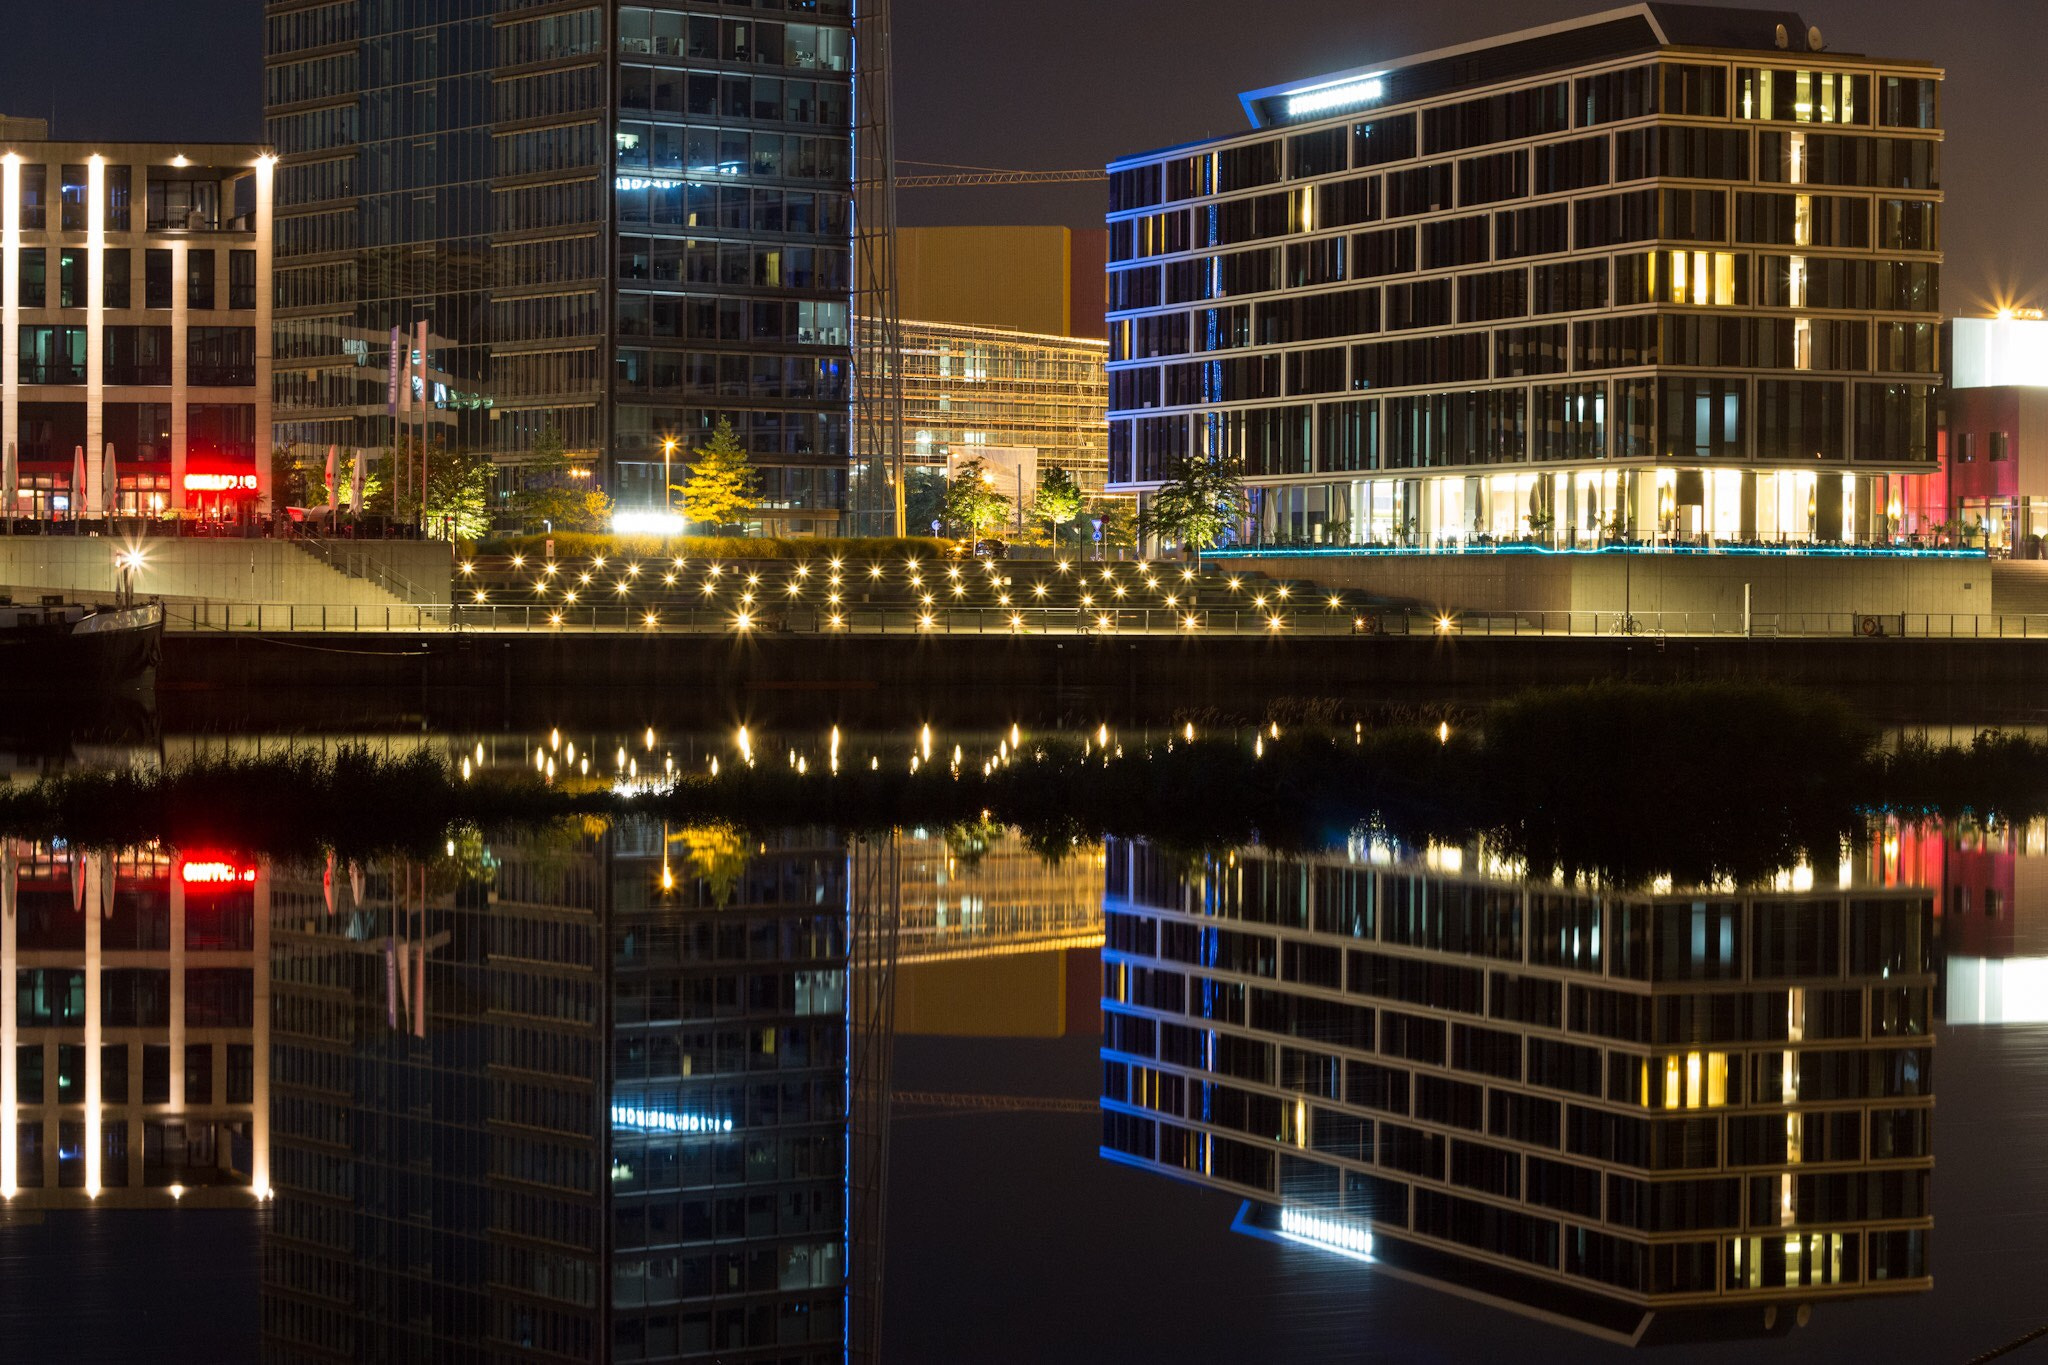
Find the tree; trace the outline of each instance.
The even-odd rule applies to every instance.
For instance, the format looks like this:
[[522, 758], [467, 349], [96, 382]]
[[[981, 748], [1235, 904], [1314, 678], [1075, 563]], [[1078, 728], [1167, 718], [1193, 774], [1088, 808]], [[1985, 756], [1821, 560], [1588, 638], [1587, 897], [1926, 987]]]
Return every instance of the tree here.
[[550, 423], [539, 432], [519, 473], [519, 486], [511, 498], [512, 510], [527, 524], [542, 522], [559, 531], [604, 531], [610, 526], [611, 498], [588, 485], [588, 469], [573, 462], [559, 431]]
[[984, 530], [1000, 524], [1011, 515], [1012, 500], [997, 491], [993, 475], [977, 457], [956, 466], [945, 495], [945, 520], [950, 524], [967, 528], [969, 535], [978, 537]]
[[1135, 500], [1128, 498], [1098, 498], [1088, 506], [1087, 514], [1091, 522], [1100, 520], [1102, 545], [1112, 548], [1126, 548], [1135, 546], [1138, 532]]
[[1058, 541], [1062, 527], [1080, 517], [1083, 502], [1081, 490], [1066, 471], [1053, 466], [1043, 475], [1031, 510], [1031, 517], [1049, 524], [1054, 542]]
[[488, 455], [466, 448], [431, 448], [429, 454], [427, 500], [427, 529], [429, 536], [468, 540], [480, 539], [489, 530], [491, 489], [497, 472]]
[[1240, 468], [1236, 462], [1209, 458], [1184, 458], [1176, 462], [1169, 480], [1158, 489], [1141, 519], [1141, 532], [1198, 551], [1214, 544], [1248, 512]]
[[683, 513], [688, 519], [718, 527], [742, 523], [760, 504], [759, 477], [748, 453], [728, 420], [720, 420], [706, 445], [695, 449], [685, 482], [670, 489], [683, 493]]

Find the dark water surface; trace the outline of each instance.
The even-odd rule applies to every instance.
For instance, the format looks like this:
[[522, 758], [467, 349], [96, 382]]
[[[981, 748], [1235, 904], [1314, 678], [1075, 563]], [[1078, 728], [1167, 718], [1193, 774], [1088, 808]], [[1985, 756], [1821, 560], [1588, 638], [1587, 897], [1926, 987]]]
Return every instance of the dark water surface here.
[[[485, 839], [458, 834], [439, 859], [299, 866], [232, 849], [134, 850], [106, 864], [50, 844], [9, 847], [5, 970], [13, 983], [12, 1192], [0, 1214], [0, 1359], [12, 1361], [547, 1359], [835, 1361], [864, 1353], [871, 1293], [882, 1293], [881, 1358], [893, 1361], [1748, 1361], [1967, 1361], [2048, 1325], [2048, 825], [1892, 823], [1753, 886], [1594, 886], [1503, 864], [1482, 845], [1450, 850], [1340, 833], [1320, 855], [1088, 843], [1051, 862], [1000, 827], [911, 830], [858, 842], [832, 830], [674, 829], [627, 821]], [[733, 738], [541, 733], [479, 738], [382, 737], [478, 762], [630, 783], [731, 752]], [[860, 1173], [879, 1121], [849, 1080], [884, 1036], [863, 1019], [862, 973], [889, 955], [867, 933], [894, 915], [894, 1031], [886, 1203], [867, 1205]], [[21, 771], [174, 758], [219, 741], [46, 749]], [[1232, 1227], [1326, 1230], [1373, 1260]], [[2048, 1360], [2048, 1340], [2003, 1358]], [[1638, 1329], [1677, 1344], [1622, 1345]]]

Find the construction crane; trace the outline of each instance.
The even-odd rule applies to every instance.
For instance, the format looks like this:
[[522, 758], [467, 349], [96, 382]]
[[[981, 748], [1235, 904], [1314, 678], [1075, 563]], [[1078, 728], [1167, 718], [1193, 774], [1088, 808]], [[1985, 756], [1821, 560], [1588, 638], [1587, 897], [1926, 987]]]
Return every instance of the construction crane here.
[[917, 168], [910, 174], [898, 173], [894, 182], [897, 189], [925, 189], [1107, 182], [1107, 172], [1099, 167], [1058, 170], [1023, 170], [904, 160], [897, 163], [899, 167]]

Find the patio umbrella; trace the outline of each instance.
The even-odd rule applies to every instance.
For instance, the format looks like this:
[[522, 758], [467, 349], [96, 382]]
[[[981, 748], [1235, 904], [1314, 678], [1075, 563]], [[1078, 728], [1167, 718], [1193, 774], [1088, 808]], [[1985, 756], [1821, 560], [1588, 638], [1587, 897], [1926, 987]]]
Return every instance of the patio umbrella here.
[[359, 447], [354, 453], [351, 478], [350, 507], [351, 516], [360, 516], [362, 511], [366, 470], [363, 452]]
[[340, 494], [336, 479], [337, 473], [337, 447], [331, 444], [327, 456], [325, 468], [325, 484], [328, 491], [328, 508], [330, 516], [339, 508]]
[[112, 516], [117, 513], [119, 484], [118, 467], [114, 445], [110, 442], [106, 445], [103, 463], [103, 503], [101, 509], [103, 515]]
[[74, 450], [74, 466], [69, 493], [68, 508], [68, 519], [76, 520], [84, 515], [84, 501], [86, 493], [86, 467], [83, 446], [76, 446]]
[[0, 514], [12, 519], [17, 507], [19, 475], [17, 446], [10, 441], [5, 450], [4, 463], [0, 463], [0, 500]]

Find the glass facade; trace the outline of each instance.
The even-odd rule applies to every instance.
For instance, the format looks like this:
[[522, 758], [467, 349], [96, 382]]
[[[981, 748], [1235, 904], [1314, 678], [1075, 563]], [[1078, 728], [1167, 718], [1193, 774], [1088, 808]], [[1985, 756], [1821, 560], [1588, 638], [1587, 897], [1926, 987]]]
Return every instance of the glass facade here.
[[[1560, 34], [1549, 48], [1509, 34], [1469, 65], [1399, 61], [1377, 75], [1246, 95], [1257, 133], [1117, 162], [1110, 170], [1111, 485], [1146, 494], [1188, 457], [1240, 461], [1254, 496], [1240, 539], [1274, 545], [1593, 544], [1607, 539], [1727, 544], [1887, 540], [1899, 532], [1905, 482], [1932, 469], [1940, 259], [1938, 76], [1930, 67], [1816, 55], [1707, 56], [1637, 18]], [[1770, 43], [1770, 16], [1741, 11], [1759, 44]]]
[[1107, 477], [1105, 407], [1107, 396], [1102, 342], [944, 323], [906, 321], [902, 324], [906, 465], [944, 478], [950, 461], [974, 458], [978, 447], [1036, 450], [1039, 470], [1063, 469], [1089, 494], [1101, 493]]
[[431, 872], [406, 862], [280, 882], [276, 895], [278, 966], [273, 1044], [276, 1204], [265, 1242], [265, 1333], [271, 1349], [292, 1359], [571, 1359], [835, 1362], [845, 1358], [848, 852], [830, 835], [794, 832], [752, 845], [733, 832], [626, 822], [599, 836], [571, 831], [464, 849]]
[[1755, 890], [1649, 888], [1635, 895], [1528, 876], [1479, 847], [1402, 848], [1362, 837], [1329, 857], [1291, 858], [1252, 849], [1191, 862], [1142, 841], [1111, 841], [1105, 911], [1104, 1155], [1245, 1196], [1243, 1229], [1394, 1267], [1521, 1310], [1562, 1315], [1595, 1334], [1641, 1342], [1659, 1328], [1655, 1318], [1744, 1302], [1799, 1301], [1928, 1285], [1935, 935], [1931, 896], [1884, 889], [1887, 869], [1844, 866], [1822, 886], [1804, 865]]
[[312, 444], [385, 442], [383, 338], [389, 327], [427, 318], [448, 392], [435, 394], [436, 413], [460, 441], [515, 465], [545, 429], [558, 432], [574, 455], [598, 464], [605, 489], [622, 508], [662, 504], [662, 442], [673, 437], [685, 454], [728, 417], [761, 467], [767, 527], [797, 532], [830, 529], [843, 506], [848, 462], [852, 60], [850, 0], [778, 0], [773, 4], [598, 5], [503, 17], [492, 4], [271, 4], [268, 22], [271, 135], [284, 154], [279, 353], [303, 362], [279, 380], [282, 440]]

